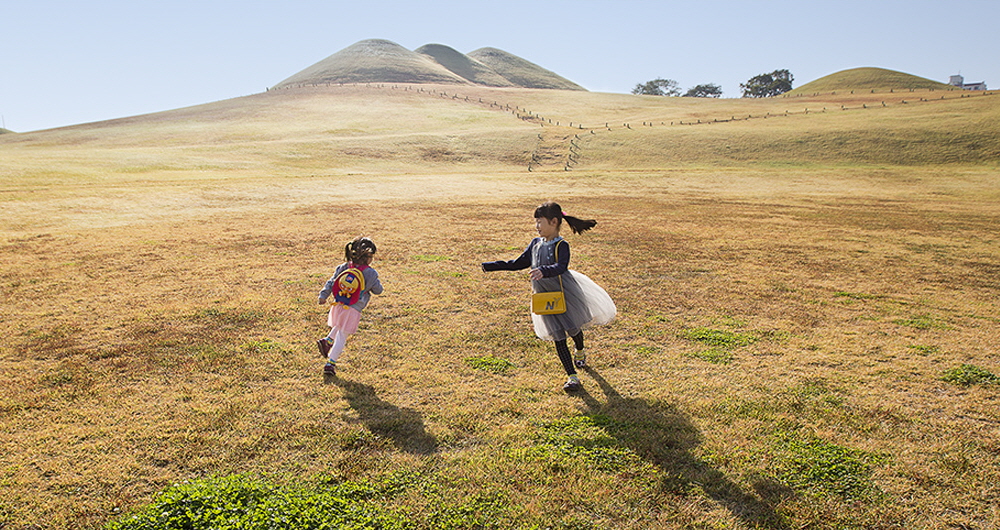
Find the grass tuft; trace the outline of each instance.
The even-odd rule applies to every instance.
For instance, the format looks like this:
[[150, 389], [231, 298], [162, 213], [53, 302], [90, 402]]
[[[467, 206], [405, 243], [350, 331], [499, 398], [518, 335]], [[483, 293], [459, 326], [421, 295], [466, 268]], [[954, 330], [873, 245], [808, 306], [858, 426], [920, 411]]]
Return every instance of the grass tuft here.
[[697, 351], [686, 354], [689, 357], [702, 360], [714, 364], [728, 364], [732, 362], [734, 358], [734, 354], [729, 349], [717, 347]]
[[689, 340], [724, 349], [732, 349], [749, 345], [753, 343], [756, 339], [752, 334], [736, 332], [725, 330], [720, 330], [703, 327], [697, 327], [684, 330], [680, 333], [681, 337]]
[[947, 329], [948, 327], [946, 323], [928, 314], [921, 314], [917, 315], [914, 315], [908, 318], [894, 320], [893, 322], [898, 325], [921, 330], [938, 329]]
[[465, 361], [468, 365], [476, 369], [496, 373], [507, 373], [515, 367], [514, 363], [508, 360], [487, 355], [487, 356], [465, 358]]
[[[747, 333], [703, 327], [696, 327], [683, 330], [678, 334], [682, 338], [709, 346], [709, 348], [686, 354], [689, 357], [700, 359], [715, 364], [729, 364], [734, 358], [733, 350], [750, 345], [757, 340], [757, 336]], [[741, 325], [743, 322], [736, 321]]]
[[973, 385], [1000, 384], [1000, 377], [985, 369], [969, 364], [962, 364], [960, 366], [946, 370], [941, 376], [941, 380], [958, 385], [967, 387]]

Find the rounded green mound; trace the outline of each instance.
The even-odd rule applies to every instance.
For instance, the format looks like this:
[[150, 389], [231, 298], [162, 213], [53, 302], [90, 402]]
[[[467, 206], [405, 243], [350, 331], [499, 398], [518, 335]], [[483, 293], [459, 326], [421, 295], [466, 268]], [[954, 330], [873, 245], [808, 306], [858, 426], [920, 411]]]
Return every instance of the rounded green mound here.
[[890, 89], [941, 89], [948, 90], [956, 88], [946, 84], [906, 73], [875, 67], [863, 67], [836, 72], [806, 84], [789, 92], [789, 95], [807, 94], [847, 90]]

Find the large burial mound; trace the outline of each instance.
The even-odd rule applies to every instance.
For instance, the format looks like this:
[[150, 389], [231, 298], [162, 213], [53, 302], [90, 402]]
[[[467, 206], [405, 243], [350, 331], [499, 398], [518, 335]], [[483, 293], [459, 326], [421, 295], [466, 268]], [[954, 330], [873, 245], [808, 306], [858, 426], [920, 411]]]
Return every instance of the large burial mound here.
[[864, 67], [840, 71], [815, 80], [789, 92], [790, 95], [804, 95], [846, 90], [881, 90], [896, 89], [900, 90], [917, 89], [933, 89], [950, 90], [955, 88], [946, 84], [906, 73], [875, 67]]
[[291, 86], [360, 83], [464, 84], [469, 84], [498, 87], [511, 87], [580, 90], [584, 88], [542, 67], [509, 53], [493, 48], [483, 48], [466, 55], [441, 44], [429, 44], [412, 51], [388, 40], [372, 39], [358, 42], [334, 54], [280, 82], [273, 88], [286, 88]]
[[429, 57], [453, 73], [475, 84], [499, 87], [511, 87], [515, 85], [485, 64], [448, 46], [437, 44], [429, 44], [418, 48], [416, 52]]
[[499, 49], [486, 47], [470, 52], [469, 56], [488, 66], [515, 85], [527, 88], [557, 89], [566, 90], [585, 90], [584, 88], [554, 73], [524, 59]]
[[409, 83], [462, 84], [466, 81], [445, 68], [427, 56], [409, 50], [390, 41], [373, 39], [358, 42], [310, 66], [279, 83], [276, 88], [299, 85], [338, 83], [363, 83], [376, 82]]

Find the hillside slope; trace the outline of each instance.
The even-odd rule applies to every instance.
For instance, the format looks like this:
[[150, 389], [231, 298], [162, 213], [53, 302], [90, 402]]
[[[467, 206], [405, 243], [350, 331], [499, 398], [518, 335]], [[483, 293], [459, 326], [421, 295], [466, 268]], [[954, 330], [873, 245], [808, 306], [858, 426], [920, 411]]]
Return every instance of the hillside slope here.
[[859, 165], [995, 164], [1000, 157], [1000, 100], [993, 92], [975, 95], [944, 91], [888, 92], [760, 99], [655, 98], [575, 91], [449, 85], [349, 86], [294, 88], [154, 114], [38, 132], [0, 135], [4, 176], [35, 183], [72, 178], [127, 181], [131, 179], [226, 178], [230, 176], [439, 173], [443, 171], [522, 172], [527, 170], [654, 169], [684, 166], [739, 166], [784, 164]]

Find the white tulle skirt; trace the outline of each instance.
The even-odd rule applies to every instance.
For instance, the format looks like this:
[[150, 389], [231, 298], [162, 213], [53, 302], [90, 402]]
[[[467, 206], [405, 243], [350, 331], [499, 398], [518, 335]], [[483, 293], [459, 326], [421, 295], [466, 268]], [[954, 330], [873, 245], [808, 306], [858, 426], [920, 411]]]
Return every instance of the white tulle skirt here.
[[[562, 275], [562, 288], [565, 293], [567, 312], [557, 315], [543, 315], [531, 314], [536, 335], [542, 340], [563, 340], [575, 335], [580, 331], [596, 325], [608, 324], [616, 317], [617, 309], [613, 301], [606, 291], [585, 275], [579, 272], [570, 270]], [[558, 278], [545, 278], [535, 283], [535, 292], [559, 291]]]

